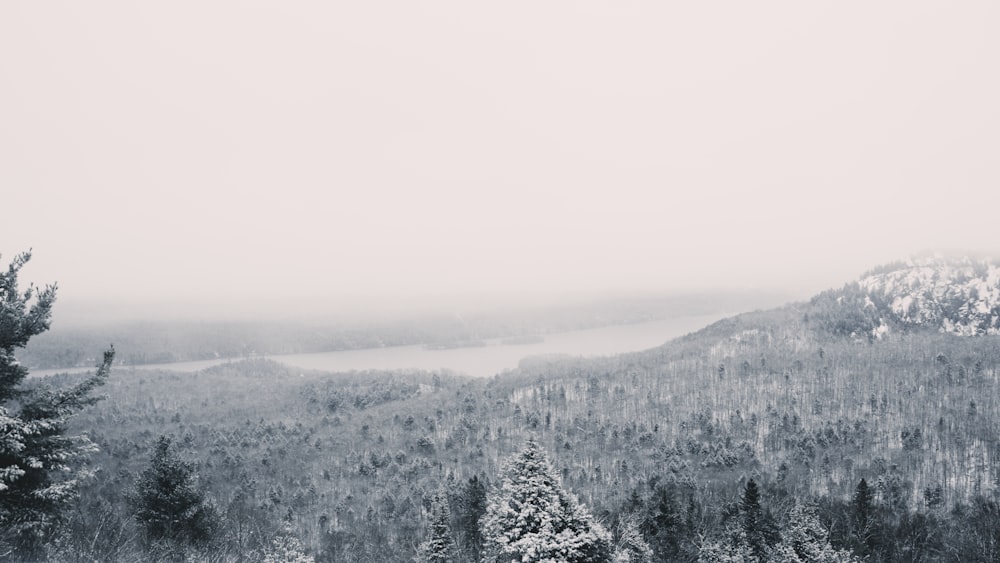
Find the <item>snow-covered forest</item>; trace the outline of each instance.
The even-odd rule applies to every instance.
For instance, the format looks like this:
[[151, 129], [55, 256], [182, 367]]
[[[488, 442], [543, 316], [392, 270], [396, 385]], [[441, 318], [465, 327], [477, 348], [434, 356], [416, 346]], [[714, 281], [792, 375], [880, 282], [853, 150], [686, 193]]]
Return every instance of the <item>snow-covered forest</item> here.
[[112, 368], [113, 349], [97, 374], [26, 379], [16, 351], [49, 323], [54, 292], [18, 289], [19, 257], [4, 276], [3, 543], [3, 556], [11, 560], [116, 561], [189, 559], [215, 561], [703, 561], [991, 561], [1000, 553], [998, 402], [1000, 348], [993, 334], [962, 335], [946, 329], [947, 316], [973, 309], [949, 297], [938, 325], [892, 317], [887, 296], [865, 294], [855, 282], [806, 302], [729, 318], [652, 350], [600, 359], [539, 358], [511, 373], [485, 380], [441, 372], [301, 372], [269, 360], [247, 359], [192, 373]]

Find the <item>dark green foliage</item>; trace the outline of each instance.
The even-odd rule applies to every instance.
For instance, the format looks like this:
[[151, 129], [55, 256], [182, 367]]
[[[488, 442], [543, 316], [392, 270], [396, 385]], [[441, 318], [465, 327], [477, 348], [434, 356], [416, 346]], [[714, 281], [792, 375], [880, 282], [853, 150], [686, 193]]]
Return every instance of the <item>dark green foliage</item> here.
[[761, 561], [765, 560], [772, 546], [781, 539], [776, 525], [769, 513], [765, 513], [761, 505], [759, 489], [755, 481], [751, 478], [746, 484], [739, 502], [739, 525], [751, 551]]
[[0, 553], [13, 552], [28, 557], [39, 557], [65, 510], [76, 496], [79, 485], [77, 466], [96, 448], [87, 437], [70, 435], [67, 430], [71, 417], [98, 401], [92, 392], [108, 378], [114, 355], [113, 349], [106, 352], [95, 374], [73, 380], [57, 388], [24, 380], [29, 373], [14, 356], [33, 337], [48, 329], [56, 291], [54, 284], [38, 291], [33, 286], [21, 293], [17, 279], [21, 269], [30, 260], [30, 253], [24, 253], [14, 259], [6, 272], [0, 272]]
[[[640, 529], [652, 550], [657, 561], [670, 561], [675, 560], [680, 556], [682, 543], [688, 532], [685, 515], [678, 504], [676, 486], [671, 484], [657, 486], [648, 504], [648, 508], [642, 521]], [[634, 501], [629, 503], [634, 506]]]
[[874, 526], [874, 506], [872, 493], [866, 481], [863, 477], [856, 487], [852, 500], [852, 527], [855, 535], [860, 541], [869, 550], [875, 547]]
[[487, 504], [487, 495], [485, 483], [474, 474], [464, 486], [458, 499], [458, 510], [456, 511], [457, 531], [469, 560], [478, 560], [482, 550], [482, 536], [479, 524], [481, 517], [485, 513]]
[[170, 439], [162, 435], [157, 441], [148, 467], [142, 474], [136, 484], [134, 500], [136, 518], [143, 528], [149, 541], [167, 540], [191, 543], [204, 543], [212, 539], [218, 525], [218, 518], [214, 507], [206, 501], [203, 494], [197, 487], [193, 466], [178, 456]]

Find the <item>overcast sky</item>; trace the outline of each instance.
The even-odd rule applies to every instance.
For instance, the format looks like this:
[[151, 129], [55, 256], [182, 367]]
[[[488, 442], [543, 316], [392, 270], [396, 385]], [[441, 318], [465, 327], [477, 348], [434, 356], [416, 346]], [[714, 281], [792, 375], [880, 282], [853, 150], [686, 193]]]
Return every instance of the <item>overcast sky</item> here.
[[62, 300], [111, 299], [140, 303], [245, 302], [247, 308], [291, 298], [322, 303], [365, 295], [398, 299], [429, 294], [774, 288], [804, 296], [851, 280], [870, 267], [931, 248], [998, 254], [1000, 196], [1000, 2], [936, 2], [598, 2], [580, 1], [481, 2], [21, 1], [0, 3], [0, 250], [6, 259], [30, 246], [35, 256], [24, 277], [37, 282], [59, 281]]

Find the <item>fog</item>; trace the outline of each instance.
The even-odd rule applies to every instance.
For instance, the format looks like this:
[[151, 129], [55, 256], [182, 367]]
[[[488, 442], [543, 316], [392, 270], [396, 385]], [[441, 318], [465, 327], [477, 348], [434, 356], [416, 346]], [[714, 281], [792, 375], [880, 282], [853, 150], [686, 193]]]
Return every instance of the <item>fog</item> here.
[[932, 248], [1000, 256], [993, 217], [1000, 204], [1000, 73], [1000, 6], [993, 2], [768, 3], [426, 2], [10, 2], [0, 5], [0, 253], [35, 250], [24, 278], [40, 283], [58, 281], [66, 315], [175, 316], [335, 313], [587, 300], [596, 295], [767, 290], [800, 299], [855, 278], [870, 267]]

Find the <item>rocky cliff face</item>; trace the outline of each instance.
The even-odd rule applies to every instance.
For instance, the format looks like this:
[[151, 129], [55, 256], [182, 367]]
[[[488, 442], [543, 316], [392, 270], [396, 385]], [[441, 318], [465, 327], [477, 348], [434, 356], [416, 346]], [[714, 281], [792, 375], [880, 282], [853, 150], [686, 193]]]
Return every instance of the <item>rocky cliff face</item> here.
[[988, 260], [934, 256], [917, 258], [877, 269], [863, 276], [858, 283], [867, 298], [864, 306], [880, 308], [879, 314], [886, 323], [893, 322], [906, 326], [924, 326], [944, 332], [970, 336], [988, 334], [1000, 334], [1000, 265]]
[[923, 329], [968, 336], [1000, 334], [1000, 263], [990, 260], [961, 257], [924, 256], [879, 267], [863, 275], [858, 281], [847, 284], [843, 288], [822, 293], [812, 300], [809, 315], [824, 332], [855, 338], [880, 339], [893, 332]]

